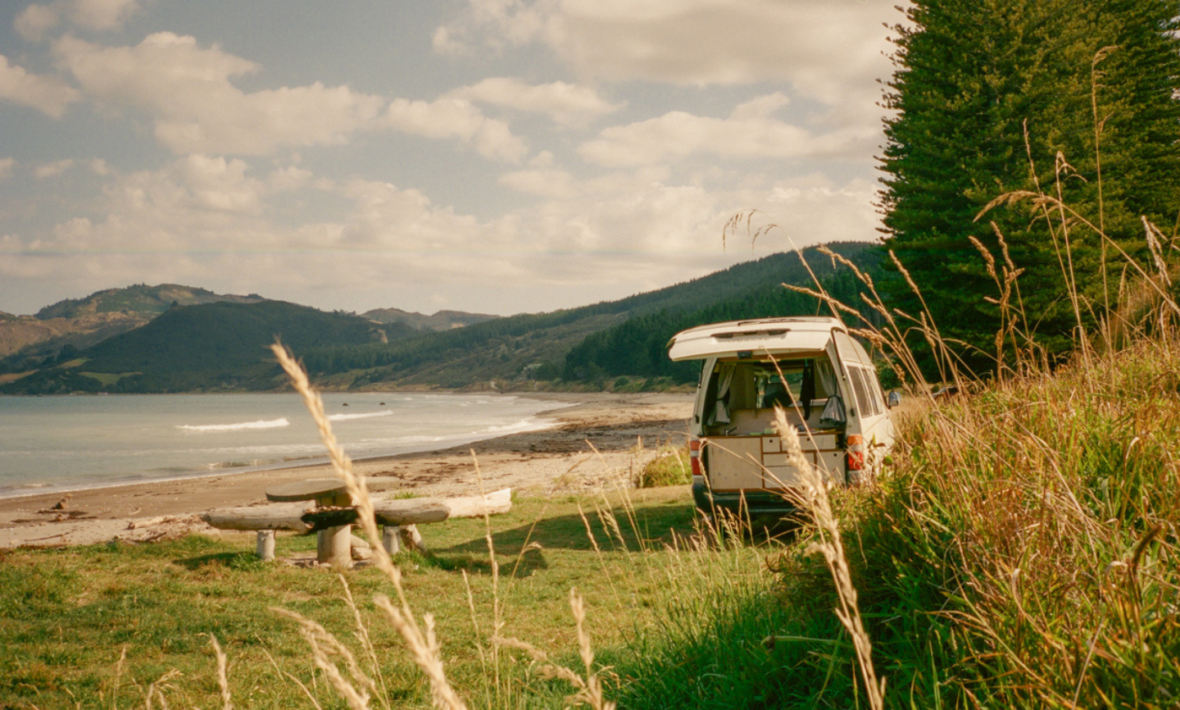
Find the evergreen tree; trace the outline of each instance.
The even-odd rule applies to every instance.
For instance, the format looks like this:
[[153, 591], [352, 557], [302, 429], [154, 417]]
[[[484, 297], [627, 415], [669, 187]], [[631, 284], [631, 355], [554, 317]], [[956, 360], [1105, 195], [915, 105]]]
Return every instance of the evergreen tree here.
[[[990, 355], [999, 320], [996, 306], [983, 300], [997, 290], [969, 236], [977, 238], [1000, 256], [990, 220], [1002, 231], [1016, 266], [1027, 270], [1019, 282], [1019, 298], [1038, 337], [1054, 353], [1070, 348], [1076, 321], [1063, 273], [1072, 265], [1084, 319], [1090, 322], [1116, 301], [1122, 259], [1083, 226], [1071, 229], [1069, 255], [1058, 234], [1056, 244], [1042, 213], [1027, 203], [993, 211], [977, 223], [975, 217], [990, 200], [1010, 191], [1042, 189], [1056, 196], [1056, 175], [1061, 167], [1064, 198], [1132, 254], [1142, 257], [1146, 247], [1140, 215], [1171, 229], [1180, 208], [1180, 106], [1173, 95], [1180, 82], [1179, 4], [1173, 0], [917, 0], [906, 12], [908, 24], [896, 27], [895, 71], [885, 101], [897, 113], [887, 121], [882, 203], [887, 247], [894, 251], [922, 290], [926, 306], [943, 335], [964, 341]], [[884, 286], [898, 308], [915, 315], [924, 308], [897, 273]], [[986, 357], [977, 356], [973, 364], [986, 366]], [[1069, 168], [1057, 164], [1058, 153], [1069, 163]], [[1103, 253], [1110, 279], [1104, 279]]]

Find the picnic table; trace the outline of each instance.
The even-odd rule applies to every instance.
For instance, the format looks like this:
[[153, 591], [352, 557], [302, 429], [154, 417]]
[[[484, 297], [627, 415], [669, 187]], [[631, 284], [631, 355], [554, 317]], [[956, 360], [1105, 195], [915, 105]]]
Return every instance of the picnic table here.
[[[283, 484], [266, 489], [266, 496], [269, 501], [282, 503], [314, 501], [317, 509], [351, 506], [353, 502], [343, 481], [338, 478], [321, 478]], [[331, 564], [348, 564], [351, 560], [351, 524], [344, 524], [317, 530], [317, 562]], [[269, 552], [265, 551], [258, 556], [264, 559], [273, 559], [274, 532], [272, 529], [269, 533]]]
[[[202, 514], [201, 518], [210, 525], [220, 529], [257, 531], [257, 555], [264, 560], [274, 560], [275, 530], [289, 530], [301, 533], [317, 532], [317, 562], [346, 566], [351, 562], [352, 526], [358, 519], [358, 511], [341, 479], [326, 478], [301, 481], [274, 486], [265, 490], [269, 505], [216, 509]], [[506, 488], [484, 495], [455, 497], [373, 498], [375, 523], [384, 526], [382, 544], [391, 555], [405, 547], [426, 551], [417, 525], [444, 521], [451, 518], [474, 517], [504, 513], [511, 509], [511, 489]]]

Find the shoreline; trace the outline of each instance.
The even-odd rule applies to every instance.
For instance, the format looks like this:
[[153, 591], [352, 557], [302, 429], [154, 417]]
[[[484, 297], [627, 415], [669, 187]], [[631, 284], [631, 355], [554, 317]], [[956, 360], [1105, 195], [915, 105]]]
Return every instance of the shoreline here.
[[[439, 449], [363, 458], [354, 461], [354, 470], [366, 476], [373, 492], [405, 491], [420, 495], [471, 495], [483, 485], [487, 491], [505, 487], [531, 494], [584, 490], [639, 464], [654, 451], [656, 440], [684, 439], [693, 395], [677, 393], [559, 393], [537, 392], [510, 394], [569, 403], [536, 415], [553, 422], [546, 428], [497, 436]], [[60, 547], [118, 540], [136, 542], [197, 532], [219, 534], [195, 517], [200, 513], [213, 508], [265, 503], [265, 488], [281, 483], [335, 475], [326, 463], [307, 463], [264, 469], [148, 481], [0, 498], [0, 549], [22, 546]], [[477, 478], [471, 452], [475, 453], [481, 478]], [[65, 509], [55, 510], [52, 506], [65, 499]], [[637, 438], [644, 440], [644, 451], [637, 451]]]
[[[221, 469], [212, 468], [150, 478], [143, 474], [128, 474], [128, 478], [114, 479], [103, 483], [83, 484], [42, 484], [4, 490], [0, 488], [0, 511], [5, 502], [36, 496], [52, 497], [117, 488], [216, 478], [265, 473], [269, 471], [309, 468], [328, 465], [329, 459], [325, 454], [295, 458], [250, 466]], [[506, 436], [543, 431], [558, 425], [555, 414], [565, 409], [583, 404], [579, 400], [539, 412], [531, 418], [538, 421], [538, 426], [515, 432], [478, 435], [473, 438], [462, 437], [438, 447], [427, 444], [421, 449], [414, 448], [397, 453], [366, 455], [353, 459], [353, 464], [391, 459], [414, 454], [437, 452]], [[542, 400], [563, 401], [560, 397], [529, 397]]]

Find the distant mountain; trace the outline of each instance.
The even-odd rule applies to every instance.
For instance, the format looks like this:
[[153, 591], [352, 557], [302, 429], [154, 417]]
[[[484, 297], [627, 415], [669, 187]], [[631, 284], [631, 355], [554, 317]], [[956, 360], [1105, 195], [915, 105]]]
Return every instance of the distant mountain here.
[[145, 325], [82, 350], [64, 350], [53, 363], [32, 374], [0, 386], [0, 393], [37, 394], [76, 392], [173, 392], [251, 390], [271, 390], [285, 387], [286, 381], [267, 347], [278, 337], [297, 353], [332, 344], [359, 345], [367, 343], [381, 343], [418, 332], [403, 324], [378, 324], [355, 315], [327, 312], [284, 302], [236, 303], [223, 301], [168, 310]]
[[175, 305], [185, 306], [224, 301], [244, 303], [255, 303], [266, 300], [255, 294], [244, 296], [220, 294], [204, 289], [172, 284], [149, 286], [141, 284], [124, 288], [106, 289], [78, 299], [67, 299], [45, 307], [32, 316], [0, 315], [0, 358], [4, 358], [0, 371], [16, 371], [33, 367], [47, 358], [56, 357], [64, 346], [83, 349], [111, 337], [143, 325]]
[[[702, 323], [762, 316], [826, 313], [815, 300], [786, 290], [782, 283], [812, 285], [812, 274], [847, 303], [856, 303], [859, 287], [848, 271], [812, 248], [805, 251], [810, 273], [795, 253], [776, 254], [663, 289], [573, 309], [500, 318], [446, 311], [429, 316], [385, 308], [363, 314], [330, 313], [279, 301], [244, 303], [225, 300], [164, 310], [147, 324], [84, 347], [68, 345], [39, 361], [6, 359], [8, 375], [0, 374], [0, 393], [255, 391], [280, 389], [287, 385], [267, 348], [277, 335], [294, 351], [321, 386], [336, 389], [402, 387], [485, 388], [531, 380], [562, 381], [564, 386], [600, 388], [607, 385], [606, 377], [635, 376], [648, 382], [688, 381], [696, 374], [692, 365], [669, 363], [663, 348], [672, 332]], [[203, 289], [169, 286], [116, 290], [43, 309], [42, 313], [85, 313], [88, 319], [139, 318], [171, 296], [179, 306], [185, 288], [188, 298], [218, 297]], [[835, 243], [827, 246], [874, 274], [882, 255], [879, 247], [866, 243]]]
[[136, 315], [148, 320], [166, 311], [174, 305], [187, 306], [217, 302], [258, 303], [267, 300], [254, 293], [246, 296], [219, 294], [205, 289], [173, 284], [164, 284], [153, 286], [140, 284], [127, 287], [103, 290], [79, 299], [67, 299], [43, 308], [34, 315], [39, 321], [60, 318], [77, 318], [95, 314], [115, 312]]
[[419, 330], [444, 331], [466, 326], [498, 318], [499, 316], [448, 310], [442, 310], [428, 316], [417, 312], [409, 312], [395, 308], [384, 308], [371, 310], [361, 314], [361, 316], [380, 323], [403, 323]]
[[147, 318], [133, 314], [107, 312], [75, 318], [57, 318], [41, 320], [31, 316], [18, 316], [0, 319], [0, 358], [5, 358], [5, 370], [21, 369], [21, 363], [28, 361], [34, 365], [47, 357], [56, 356], [61, 349], [67, 345], [77, 348], [88, 347], [106, 338], [136, 328], [148, 322]]

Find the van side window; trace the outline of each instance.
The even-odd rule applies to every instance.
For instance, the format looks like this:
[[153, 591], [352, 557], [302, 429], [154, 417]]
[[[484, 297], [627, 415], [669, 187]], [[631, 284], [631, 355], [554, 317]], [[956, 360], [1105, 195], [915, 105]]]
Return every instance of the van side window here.
[[866, 392], [868, 393], [874, 416], [878, 416], [886, 411], [883, 400], [878, 394], [878, 388], [874, 371], [866, 367], [862, 372], [866, 387]]
[[868, 393], [863, 376], [862, 368], [857, 367], [848, 367], [849, 374], [852, 381], [859, 410], [862, 418], [866, 417], [875, 416], [872, 406], [872, 401]]
[[867, 370], [866, 374], [868, 386], [875, 401], [878, 412], [885, 412], [887, 408], [885, 402], [885, 398], [877, 376], [873, 370]]

